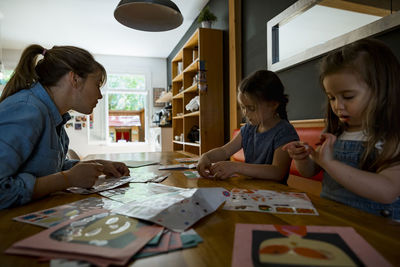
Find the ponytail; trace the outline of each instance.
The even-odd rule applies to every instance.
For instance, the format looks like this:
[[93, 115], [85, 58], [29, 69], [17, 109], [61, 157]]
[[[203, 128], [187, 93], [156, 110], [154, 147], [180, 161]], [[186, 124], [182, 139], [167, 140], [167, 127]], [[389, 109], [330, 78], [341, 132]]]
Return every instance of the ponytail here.
[[30, 88], [38, 79], [35, 69], [36, 61], [38, 56], [43, 53], [44, 49], [41, 45], [31, 45], [24, 50], [22, 54], [19, 62], [15, 70], [10, 79], [5, 86], [0, 98], [0, 103], [6, 98], [14, 94], [23, 89]]

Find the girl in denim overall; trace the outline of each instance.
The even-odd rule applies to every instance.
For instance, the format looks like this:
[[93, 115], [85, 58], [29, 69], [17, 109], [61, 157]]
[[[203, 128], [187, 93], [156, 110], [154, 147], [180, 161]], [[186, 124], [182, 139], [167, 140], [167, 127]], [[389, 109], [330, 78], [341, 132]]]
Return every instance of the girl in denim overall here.
[[309, 177], [315, 174], [322, 168], [324, 172], [323, 184], [321, 196], [374, 214], [392, 218], [400, 221], [400, 121], [397, 117], [400, 112], [400, 64], [396, 57], [386, 45], [378, 40], [364, 39], [348, 45], [327, 55], [322, 61], [321, 65], [320, 80], [328, 99], [326, 123], [327, 127], [321, 137], [321, 143], [315, 150], [305, 142], [292, 142], [283, 147], [294, 160], [297, 168], [303, 176]]

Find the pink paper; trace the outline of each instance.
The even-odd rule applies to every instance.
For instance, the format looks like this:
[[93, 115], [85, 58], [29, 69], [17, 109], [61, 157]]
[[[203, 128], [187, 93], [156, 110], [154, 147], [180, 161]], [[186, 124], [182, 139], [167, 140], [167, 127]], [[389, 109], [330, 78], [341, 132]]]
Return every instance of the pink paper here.
[[[355, 262], [360, 261], [366, 266], [392, 266], [384, 258], [351, 227], [309, 226], [284, 226], [253, 224], [236, 224], [234, 245], [233, 248], [232, 267], [247, 266], [253, 266], [259, 264], [294, 264], [294, 261], [298, 264], [306, 262], [306, 266], [321, 266], [322, 262], [332, 264], [329, 266], [338, 266], [347, 262]], [[325, 239], [324, 234], [331, 234], [329, 238], [333, 237], [333, 239]], [[335, 240], [340, 243], [336, 243], [328, 240]], [[265, 232], [265, 236], [261, 235]]]
[[[62, 223], [16, 243], [11, 247], [20, 251], [32, 250], [40, 253], [40, 256], [46, 256], [46, 253], [52, 254], [56, 253], [69, 254], [73, 259], [73, 255], [82, 255], [86, 257], [101, 257], [106, 260], [124, 264], [150, 240], [164, 228], [157, 226], [149, 226], [141, 224], [138, 220], [119, 215], [111, 214], [105, 210], [94, 210], [94, 211], [86, 213], [72, 220]], [[66, 238], [62, 231], [71, 231], [71, 224], [74, 234], [73, 241], [63, 240], [61, 238]], [[99, 217], [88, 223], [83, 223], [81, 219], [93, 218], [94, 215]], [[12, 249], [7, 252], [17, 251]], [[127, 238], [131, 238], [127, 241], [123, 241]], [[61, 239], [57, 240], [59, 235]], [[83, 227], [79, 228], [83, 224]]]

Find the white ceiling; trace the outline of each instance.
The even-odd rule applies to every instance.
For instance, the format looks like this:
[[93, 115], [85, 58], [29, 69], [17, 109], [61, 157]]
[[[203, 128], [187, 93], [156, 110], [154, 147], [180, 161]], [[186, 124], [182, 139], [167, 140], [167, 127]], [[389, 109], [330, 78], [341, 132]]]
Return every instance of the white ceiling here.
[[0, 0], [0, 7], [1, 45], [3, 49], [23, 49], [30, 44], [36, 43], [50, 49], [53, 45], [72, 45], [81, 47], [95, 54], [152, 57], [166, 58], [186, 32], [206, 4], [210, 0], [173, 0], [180, 10], [184, 18], [183, 24], [176, 29], [164, 32], [147, 32], [131, 29], [119, 23], [113, 16], [114, 10], [120, 0]]

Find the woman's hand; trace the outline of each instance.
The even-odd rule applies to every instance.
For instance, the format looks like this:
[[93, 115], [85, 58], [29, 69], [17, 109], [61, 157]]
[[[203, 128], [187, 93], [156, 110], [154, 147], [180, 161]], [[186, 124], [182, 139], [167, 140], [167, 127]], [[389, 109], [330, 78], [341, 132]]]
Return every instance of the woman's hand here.
[[77, 164], [67, 171], [64, 172], [67, 177], [70, 186], [86, 188], [92, 187], [97, 179], [102, 174], [104, 169], [103, 165], [95, 162], [78, 162]]
[[131, 173], [130, 172], [127, 166], [122, 162], [111, 161], [105, 160], [95, 160], [95, 162], [102, 164], [104, 168], [103, 172], [105, 175], [118, 178], [123, 176], [127, 176]]
[[221, 161], [212, 165], [211, 169], [210, 167], [210, 171], [211, 173], [213, 178], [220, 179], [226, 179], [230, 177], [237, 172], [236, 167], [237, 166], [236, 162], [228, 161]]

